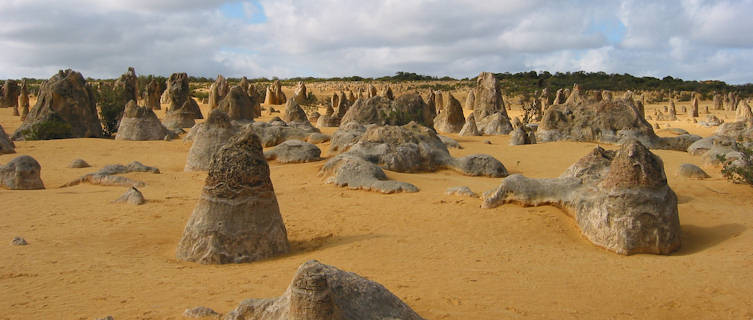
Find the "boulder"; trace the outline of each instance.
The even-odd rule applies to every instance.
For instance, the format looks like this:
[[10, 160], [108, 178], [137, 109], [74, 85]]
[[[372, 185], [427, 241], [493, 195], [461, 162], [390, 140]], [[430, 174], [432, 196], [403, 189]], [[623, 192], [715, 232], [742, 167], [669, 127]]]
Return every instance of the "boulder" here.
[[68, 168], [85, 168], [90, 167], [92, 166], [85, 161], [86, 160], [80, 159], [74, 159], [68, 166]]
[[162, 123], [166, 128], [170, 130], [174, 130], [193, 127], [195, 124], [195, 112], [190, 111], [193, 107], [191, 102], [196, 103], [192, 100], [188, 100], [179, 108], [173, 107], [166, 112]]
[[276, 119], [272, 119], [268, 122], [255, 122], [250, 125], [258, 136], [260, 137], [262, 145], [265, 147], [272, 147], [289, 140], [314, 141], [318, 139], [325, 139], [326, 137], [322, 136], [319, 130], [312, 126], [299, 123], [287, 123], [276, 117]]
[[640, 253], [668, 254], [680, 247], [680, 226], [677, 205], [677, 196], [668, 186], [661, 159], [636, 140], [623, 143], [618, 151], [608, 151], [598, 147], [570, 167], [559, 178], [534, 179], [514, 174], [504, 179], [499, 187], [484, 194], [482, 208], [493, 208], [506, 203], [517, 203], [525, 206], [554, 205], [569, 211], [586, 238], [595, 244], [617, 253], [627, 255]]
[[476, 198], [480, 197], [476, 193], [472, 192], [470, 188], [466, 186], [459, 186], [457, 187], [452, 187], [447, 189], [445, 193], [448, 195], [466, 196], [469, 197]]
[[[321, 160], [321, 150], [313, 144], [297, 140], [288, 140], [276, 146], [270, 150], [264, 152], [264, 157], [268, 160], [276, 160], [280, 163], [298, 163], [318, 161]], [[288, 101], [293, 101], [292, 99]]]
[[209, 115], [206, 122], [195, 125], [184, 140], [194, 141], [188, 153], [185, 166], [183, 171], [205, 171], [209, 170], [209, 166], [212, 158], [217, 151], [234, 136], [238, 133], [238, 128], [233, 126], [228, 115], [219, 109], [214, 109]]
[[373, 191], [388, 194], [399, 192], [418, 192], [418, 188], [410, 183], [388, 180], [383, 170], [373, 163], [365, 160], [359, 157], [347, 154], [341, 154], [330, 159], [323, 165], [319, 172], [319, 176], [324, 178], [326, 184], [334, 184], [339, 187], [348, 187], [349, 189]]
[[142, 193], [136, 188], [132, 186], [122, 195], [117, 199], [112, 202], [115, 203], [125, 203], [135, 205], [143, 205], [146, 201], [144, 198]]
[[126, 106], [116, 135], [114, 140], [129, 140], [136, 141], [159, 140], [164, 140], [167, 135], [173, 135], [162, 124], [151, 108], [138, 106], [134, 100], [130, 100]]
[[265, 299], [249, 299], [245, 300], [225, 317], [226, 320], [260, 319], [271, 320], [289, 320], [317, 319], [340, 320], [371, 319], [418, 320], [423, 319], [406, 304], [380, 284], [362, 277], [354, 273], [344, 271], [317, 261], [311, 260], [301, 265], [298, 269], [286, 291], [279, 298]]
[[510, 145], [517, 145], [536, 144], [536, 140], [535, 131], [530, 127], [525, 125], [521, 125], [515, 129], [511, 135]]
[[8, 154], [15, 153], [15, 145], [14, 143], [3, 129], [2, 125], [0, 125], [0, 154]]
[[38, 139], [46, 139], [51, 138], [42, 131], [55, 130], [54, 138], [68, 137], [73, 138], [79, 138], [98, 137], [102, 136], [102, 128], [97, 113], [95, 92], [86, 82], [83, 76], [77, 72], [69, 69], [65, 71], [61, 70], [40, 86], [37, 102], [21, 125], [13, 135], [14, 140], [23, 140], [28, 137]]
[[16, 236], [12, 239], [11, 243], [12, 245], [19, 246], [23, 246], [28, 245], [28, 243], [24, 238], [17, 236]]
[[155, 167], [146, 166], [137, 161], [135, 161], [127, 165], [116, 164], [114, 165], [108, 165], [97, 171], [82, 176], [68, 183], [65, 184], [60, 188], [74, 186], [83, 183], [88, 183], [96, 185], [109, 186], [142, 187], [147, 185], [143, 182], [116, 175], [123, 174], [134, 172], [147, 172], [156, 174], [160, 173], [159, 169]]
[[433, 119], [434, 127], [438, 132], [449, 133], [456, 133], [460, 132], [465, 124], [465, 119], [462, 108], [459, 101], [454, 97], [448, 93], [446, 105], [438, 115]]
[[269, 166], [264, 158], [260, 139], [252, 130], [247, 129], [216, 152], [211, 161], [208, 175], [199, 200], [185, 228], [177, 249], [176, 255], [179, 260], [210, 264], [242, 263], [255, 261], [287, 253], [289, 249], [286, 229], [282, 219], [270, 176]]
[[186, 309], [183, 314], [183, 317], [188, 318], [219, 318], [220, 315], [217, 312], [210, 308], [200, 306], [194, 308]]
[[678, 171], [678, 175], [686, 178], [697, 179], [705, 179], [710, 177], [706, 172], [696, 165], [692, 164], [684, 163], [686, 164], [681, 164]]
[[0, 166], [0, 187], [12, 190], [26, 190], [45, 189], [44, 185], [41, 179], [41, 165], [33, 158], [29, 156], [23, 155], [13, 159], [6, 164]]

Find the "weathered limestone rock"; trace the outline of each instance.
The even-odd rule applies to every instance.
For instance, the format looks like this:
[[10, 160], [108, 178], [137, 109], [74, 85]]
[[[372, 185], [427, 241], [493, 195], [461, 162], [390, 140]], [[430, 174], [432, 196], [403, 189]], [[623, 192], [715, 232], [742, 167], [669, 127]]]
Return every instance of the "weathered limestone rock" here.
[[625, 140], [632, 139], [637, 139], [650, 148], [677, 150], [684, 150], [700, 137], [691, 135], [672, 137], [658, 137], [651, 126], [642, 115], [632, 98], [626, 99], [615, 99], [611, 101], [589, 102], [574, 104], [569, 103], [554, 105], [547, 110], [536, 133], [537, 142], [545, 142], [565, 140], [610, 143], [621, 143]]
[[566, 170], [559, 178], [539, 179], [528, 178], [521, 175], [513, 175], [503, 180], [498, 188], [484, 194], [482, 207], [491, 208], [507, 203], [519, 203], [525, 205], [537, 205], [552, 204], [570, 211], [581, 231], [591, 242], [614, 252], [627, 255], [638, 253], [668, 254], [680, 247], [680, 227], [675, 193], [668, 186], [661, 159], [635, 139], [623, 144], [618, 151], [608, 151], [598, 147]]
[[14, 143], [3, 129], [2, 125], [0, 125], [0, 154], [8, 154], [15, 153], [15, 145]]
[[377, 96], [366, 99], [358, 99], [348, 110], [341, 119], [340, 123], [345, 124], [351, 122], [357, 122], [364, 125], [368, 124], [387, 125], [403, 125], [413, 121], [432, 128], [435, 115], [423, 100], [419, 94], [411, 93], [399, 97], [393, 101], [383, 97]]
[[699, 112], [698, 99], [697, 97], [694, 97], [692, 101], [691, 108], [691, 114], [694, 118], [699, 116]]
[[678, 171], [678, 174], [683, 177], [694, 179], [702, 179], [711, 178], [708, 174], [699, 167], [693, 164], [686, 163], [681, 165]]
[[160, 102], [161, 90], [161, 86], [156, 80], [152, 79], [146, 87], [146, 95], [145, 99], [146, 103], [146, 107], [153, 110], [160, 110], [161, 108]]
[[[331, 153], [334, 149], [375, 163], [388, 170], [400, 172], [430, 172], [444, 168], [453, 169], [466, 175], [475, 176], [481, 175], [495, 177], [507, 176], [506, 168], [499, 161], [488, 155], [473, 155], [456, 159], [450, 156], [446, 146], [433, 130], [420, 125], [414, 122], [401, 126], [368, 126], [355, 143], [341, 137], [336, 134], [338, 141], [333, 137]], [[356, 128], [346, 128], [351, 129], [349, 138], [354, 139], [360, 130]], [[343, 146], [337, 146], [340, 142]]]
[[466, 98], [465, 107], [465, 108], [470, 110], [474, 110], [475, 102], [475, 94], [473, 89], [470, 89]]
[[2, 88], [2, 94], [0, 97], [0, 108], [13, 108], [14, 112], [14, 115], [18, 116], [18, 99], [21, 93], [21, 89], [15, 80], [9, 79], [5, 81], [5, 82]]
[[325, 179], [325, 183], [347, 188], [379, 192], [388, 194], [399, 192], [418, 192], [418, 188], [411, 184], [403, 182], [388, 180], [383, 170], [376, 165], [359, 157], [346, 154], [342, 154], [328, 160], [319, 171], [319, 175]]
[[446, 191], [446, 195], [452, 195], [465, 196], [474, 198], [478, 198], [480, 196], [479, 195], [473, 192], [472, 192], [470, 188], [466, 186], [459, 186], [457, 187], [452, 187], [447, 189]]
[[238, 129], [232, 125], [230, 118], [222, 110], [216, 109], [209, 114], [206, 122], [195, 125], [188, 134], [185, 139], [194, 141], [188, 153], [185, 166], [183, 171], [204, 171], [209, 170], [209, 166], [212, 158], [217, 151], [234, 136], [238, 133]]
[[[188, 75], [185, 73], [174, 73], [167, 79], [168, 83], [166, 92], [169, 98], [169, 108], [168, 106], [166, 117], [171, 113], [181, 111], [179, 112], [192, 116], [192, 119], [203, 119], [203, 116], [197, 102], [190, 96], [190, 91], [188, 79]], [[184, 128], [190, 128], [193, 124]], [[166, 127], [171, 128], [171, 127], [166, 125]]]
[[18, 105], [21, 110], [20, 114], [21, 118], [21, 121], [24, 121], [28, 115], [30, 106], [28, 88], [27, 84], [27, 80], [24, 78], [21, 85], [20, 94], [18, 98]]
[[125, 203], [135, 205], [143, 205], [146, 201], [143, 196], [143, 195], [139, 190], [132, 186], [122, 195], [117, 199], [112, 202], [115, 203]]
[[148, 172], [156, 174], [160, 173], [158, 168], [146, 166], [137, 161], [135, 161], [127, 165], [122, 165], [118, 164], [112, 165], [108, 165], [95, 172], [84, 175], [60, 187], [68, 187], [77, 185], [83, 183], [88, 183], [96, 185], [109, 186], [142, 187], [147, 185], [143, 182], [116, 175], [134, 172]]
[[82, 159], [74, 159], [68, 166], [68, 168], [84, 168], [91, 167], [91, 165], [84, 160]]
[[252, 130], [248, 129], [219, 149], [212, 159], [208, 175], [199, 200], [186, 226], [181, 240], [178, 245], [176, 257], [180, 260], [209, 264], [240, 263], [255, 261], [286, 253], [289, 249], [286, 229], [282, 219], [270, 176], [269, 166], [264, 158], [260, 139]]
[[17, 236], [16, 236], [12, 239], [11, 243], [12, 245], [19, 246], [23, 246], [28, 245], [28, 243], [24, 238]]
[[172, 108], [167, 111], [164, 118], [162, 122], [165, 127], [170, 130], [174, 130], [193, 127], [195, 124], [195, 113], [191, 111], [192, 105], [191, 101], [185, 101], [183, 105], [179, 108]]
[[299, 104], [305, 104], [308, 94], [307, 89], [303, 81], [299, 81], [294, 92], [294, 95], [292, 100], [294, 100]]
[[525, 125], [521, 125], [515, 129], [511, 135], [510, 145], [517, 145], [536, 144], [536, 140], [535, 131], [530, 127]]
[[269, 320], [339, 320], [382, 319], [421, 320], [422, 318], [406, 304], [380, 284], [362, 277], [354, 273], [344, 271], [317, 261], [311, 260], [301, 265], [288, 288], [281, 297], [270, 299], [247, 299], [226, 316], [226, 320], [260, 319]]
[[272, 149], [264, 152], [264, 157], [268, 160], [276, 160], [280, 163], [300, 163], [317, 161], [321, 160], [321, 150], [313, 144], [297, 140], [288, 140], [276, 146]]
[[377, 95], [377, 91], [376, 87], [372, 84], [369, 84], [367, 91], [367, 95], [366, 98], [370, 98], [378, 96]]
[[[230, 89], [226, 79], [222, 75], [218, 75], [214, 83], [210, 86], [209, 95], [209, 99], [208, 104], [211, 110], [217, 108], [220, 103], [225, 97], [229, 93]], [[242, 92], [246, 93], [245, 88]]]
[[390, 100], [394, 100], [395, 98], [395, 97], [391, 88], [389, 85], [385, 85], [382, 91], [381, 92], [380, 96], [384, 97]]
[[297, 127], [301, 126], [312, 127], [305, 112], [295, 100], [296, 99], [291, 99], [286, 102], [284, 110], [282, 116], [282, 120], [286, 122], [290, 125]]
[[481, 134], [478, 130], [477, 126], [476, 125], [475, 117], [473, 113], [470, 113], [465, 122], [463, 127], [459, 133], [460, 136], [480, 136]]
[[442, 111], [434, 119], [434, 127], [438, 132], [449, 133], [456, 133], [460, 132], [465, 124], [465, 119], [462, 108], [459, 101], [448, 92], [447, 102]]
[[133, 67], [129, 67], [127, 72], [120, 76], [115, 82], [114, 86], [119, 89], [123, 96], [121, 98], [121, 105], [124, 105], [130, 101], [138, 101], [138, 78]]
[[324, 138], [318, 129], [306, 124], [296, 123], [287, 123], [276, 117], [268, 122], [255, 122], [250, 125], [260, 138], [261, 142], [264, 147], [272, 147], [289, 140], [313, 141]]
[[29, 156], [23, 155], [15, 158], [6, 164], [0, 166], [0, 187], [12, 190], [26, 190], [43, 189], [45, 188], [40, 176], [41, 172], [41, 166], [35, 159]]
[[252, 121], [256, 117], [261, 116], [261, 110], [260, 105], [251, 99], [243, 88], [239, 86], [234, 86], [229, 89], [216, 108], [226, 113], [231, 120], [242, 121]]
[[116, 135], [114, 140], [131, 140], [136, 141], [159, 140], [164, 140], [166, 136], [173, 135], [162, 124], [151, 108], [138, 106], [134, 100], [130, 100], [126, 106]]
[[186, 309], [183, 314], [183, 317], [190, 318], [217, 318], [220, 316], [217, 312], [210, 308], [200, 306], [194, 308]]
[[287, 99], [281, 88], [281, 84], [280, 84], [279, 80], [275, 80], [267, 89], [264, 103], [268, 105], [280, 105], [286, 103]]
[[492, 73], [486, 72], [482, 72], [477, 78], [477, 85], [475, 97], [474, 116], [479, 132], [489, 135], [508, 134], [513, 128], [506, 110], [500, 87], [498, 82]]
[[34, 130], [36, 126], [42, 126], [52, 123], [56, 123], [66, 131], [60, 135], [75, 138], [98, 137], [102, 136], [102, 128], [97, 114], [96, 103], [96, 95], [94, 91], [86, 82], [83, 76], [77, 72], [69, 69], [65, 71], [61, 70], [41, 85], [37, 102], [31, 110], [21, 126], [16, 131], [13, 135], [14, 140], [23, 140], [28, 132]]

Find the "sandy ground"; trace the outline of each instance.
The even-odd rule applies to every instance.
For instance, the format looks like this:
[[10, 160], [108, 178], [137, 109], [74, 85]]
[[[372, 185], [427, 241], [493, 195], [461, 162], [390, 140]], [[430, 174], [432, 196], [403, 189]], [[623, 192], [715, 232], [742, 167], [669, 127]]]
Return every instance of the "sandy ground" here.
[[[495, 187], [501, 179], [463, 176], [453, 171], [419, 174], [387, 173], [390, 178], [413, 183], [422, 190], [418, 193], [385, 195], [324, 185], [316, 173], [323, 162], [282, 165], [271, 161], [272, 178], [293, 251], [282, 257], [248, 264], [211, 266], [176, 261], [174, 255], [179, 238], [197, 200], [206, 173], [182, 171], [189, 145], [181, 141], [128, 142], [103, 139], [73, 139], [52, 141], [17, 142], [17, 154], [0, 156], [2, 164], [23, 153], [35, 157], [42, 165], [42, 177], [48, 189], [39, 191], [0, 191], [0, 257], [0, 319], [90, 319], [111, 315], [118, 319], [180, 319], [184, 309], [201, 305], [225, 313], [245, 298], [278, 296], [288, 285], [298, 265], [312, 258], [359, 274], [384, 285], [427, 319], [495, 319], [518, 318], [612, 319], [650, 318], [683, 319], [750, 319], [753, 314], [753, 188], [726, 182], [715, 168], [706, 168], [713, 178], [699, 182], [674, 176], [681, 163], [703, 164], [700, 158], [676, 151], [655, 151], [664, 161], [670, 185], [678, 195], [683, 248], [669, 256], [643, 255], [621, 256], [595, 246], [585, 239], [565, 212], [551, 206], [524, 208], [514, 205], [482, 210], [478, 199], [444, 195], [447, 187], [466, 185], [479, 194]], [[464, 146], [464, 150], [450, 149], [454, 156], [486, 152], [501, 160], [509, 171], [535, 177], [555, 177], [596, 145], [566, 142], [510, 147], [508, 136], [458, 137], [450, 134]], [[126, 188], [83, 185], [60, 189], [60, 185], [108, 164], [136, 161], [160, 168], [161, 174], [127, 174], [148, 184], [142, 190], [149, 202], [141, 206], [111, 204]], [[679, 120], [668, 124], [705, 136], [714, 131], [689, 122], [682, 113]], [[0, 122], [10, 134], [21, 122], [8, 109], [0, 109]], [[86, 169], [68, 169], [68, 162], [81, 157], [95, 167]], [[8, 244], [14, 236], [23, 236], [31, 245], [19, 247]]]

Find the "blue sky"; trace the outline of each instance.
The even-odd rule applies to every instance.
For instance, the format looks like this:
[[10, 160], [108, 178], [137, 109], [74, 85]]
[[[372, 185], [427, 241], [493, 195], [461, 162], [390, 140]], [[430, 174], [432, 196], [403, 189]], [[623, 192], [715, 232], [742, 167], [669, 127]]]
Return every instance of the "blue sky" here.
[[695, 80], [721, 80], [733, 83], [753, 83], [753, 32], [741, 32], [753, 29], [753, 0], [688, 0], [666, 1], [644, 0], [528, 0], [469, 1], [463, 0], [362, 1], [358, 0], [161, 0], [57, 0], [0, 1], [0, 79], [27, 77], [47, 78], [62, 68], [73, 68], [90, 77], [116, 77], [133, 65], [139, 74], [167, 74], [187, 71], [190, 75], [213, 77], [220, 73], [228, 77], [361, 76], [383, 76], [405, 71], [437, 76], [471, 77], [482, 71], [502, 72], [539, 71], [561, 72], [576, 71], [619, 73], [659, 77], [670, 76]]

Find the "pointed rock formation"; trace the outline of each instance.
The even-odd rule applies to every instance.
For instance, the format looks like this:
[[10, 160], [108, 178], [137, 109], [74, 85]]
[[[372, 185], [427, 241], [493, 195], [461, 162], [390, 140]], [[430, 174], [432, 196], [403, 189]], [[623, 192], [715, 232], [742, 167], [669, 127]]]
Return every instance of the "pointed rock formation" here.
[[694, 97], [692, 101], [691, 108], [691, 116], [695, 118], [699, 116], [699, 110], [698, 101], [698, 97]]
[[69, 69], [65, 71], [61, 70], [40, 86], [37, 102], [22, 124], [13, 135], [14, 140], [24, 140], [28, 134], [37, 139], [48, 139], [44, 136], [39, 133], [46, 128], [54, 127], [58, 129], [56, 137], [68, 137], [77, 138], [98, 137], [102, 136], [102, 128], [97, 113], [95, 92], [86, 82], [83, 76], [77, 72]]
[[222, 75], [218, 75], [214, 83], [210, 86], [209, 95], [209, 99], [208, 103], [210, 110], [214, 110], [230, 91], [227, 81]]
[[499, 84], [497, 80], [492, 73], [486, 72], [482, 72], [477, 78], [477, 85], [475, 98], [474, 117], [477, 122], [477, 126], [480, 132], [489, 135], [508, 134], [513, 129], [509, 119]]
[[142, 193], [138, 189], [134, 187], [130, 187], [126, 192], [117, 199], [112, 202], [115, 203], [125, 203], [135, 205], [143, 205], [146, 201]]
[[475, 102], [475, 94], [473, 89], [470, 89], [466, 98], [465, 107], [465, 108], [470, 110], [474, 110]]
[[20, 109], [21, 109], [20, 113], [21, 121], [24, 121], [28, 115], [30, 109], [30, 105], [28, 88], [26, 79], [23, 79], [21, 85], [20, 94], [18, 98], [18, 104]]
[[160, 100], [161, 92], [160, 93], [161, 88], [159, 83], [156, 80], [152, 79], [146, 87], [146, 107], [153, 110], [161, 110]]
[[307, 89], [303, 81], [299, 81], [294, 92], [293, 100], [294, 100], [299, 104], [305, 104], [308, 94]]
[[209, 264], [240, 263], [256, 261], [289, 252], [286, 228], [283, 222], [271, 180], [269, 167], [263, 155], [260, 139], [252, 130], [248, 129], [240, 135], [234, 138], [219, 150], [212, 158], [208, 175], [199, 200], [186, 226], [178, 246], [176, 256], [180, 260]]
[[471, 113], [466, 119], [464, 125], [459, 133], [460, 136], [479, 136], [481, 135], [478, 130], [475, 119], [474, 113]]
[[233, 127], [230, 119], [228, 115], [219, 109], [214, 109], [209, 115], [206, 122], [201, 123], [194, 126], [186, 137], [186, 140], [192, 140], [193, 144], [189, 150], [184, 171], [207, 171], [214, 154], [238, 132], [237, 128]]
[[438, 132], [449, 133], [457, 133], [461, 131], [465, 124], [465, 119], [462, 108], [459, 101], [455, 97], [448, 93], [447, 98], [447, 102], [441, 113], [438, 114], [434, 120], [434, 127]]
[[13, 108], [14, 112], [14, 115], [18, 116], [18, 99], [21, 92], [20, 88], [15, 80], [8, 79], [10, 80], [6, 80], [2, 88], [2, 95], [0, 98], [0, 108]]
[[287, 99], [281, 88], [281, 84], [279, 80], [275, 80], [271, 85], [267, 87], [266, 95], [264, 103], [268, 105], [280, 105], [286, 103]]
[[166, 92], [169, 98], [169, 106], [167, 110], [167, 114], [171, 113], [171, 112], [180, 110], [180, 112], [191, 115], [193, 119], [203, 119], [201, 111], [195, 100], [190, 95], [190, 91], [188, 79], [188, 75], [185, 73], [173, 73], [168, 79], [168, 88]]
[[422, 318], [406, 304], [380, 284], [362, 277], [354, 273], [343, 271], [332, 266], [323, 264], [315, 260], [311, 260], [300, 266], [289, 286], [282, 296], [274, 299], [248, 299], [243, 302], [226, 316], [226, 320], [260, 319], [269, 320], [344, 320], [367, 319], [421, 320]]
[[121, 118], [119, 127], [114, 140], [131, 140], [135, 141], [162, 140], [170, 134], [157, 117], [151, 108], [138, 106], [134, 100], [130, 100], [125, 107], [123, 117]]
[[301, 126], [312, 127], [305, 112], [295, 100], [296, 99], [290, 99], [286, 102], [285, 109], [282, 115], [282, 119], [290, 125], [296, 127]]
[[395, 97], [392, 90], [389, 85], [385, 85], [380, 95], [388, 99], [393, 100], [395, 99]]
[[507, 177], [498, 188], [484, 194], [482, 208], [493, 208], [506, 203], [517, 203], [527, 206], [532, 206], [552, 204], [570, 211], [581, 231], [592, 243], [617, 253], [627, 255], [640, 253], [668, 254], [680, 247], [680, 228], [676, 195], [668, 186], [661, 159], [652, 153], [638, 141], [634, 140], [622, 145], [618, 151], [608, 151], [598, 147], [567, 169], [559, 178], [533, 179], [518, 175]]
[[231, 120], [242, 121], [253, 121], [254, 118], [261, 115], [260, 105], [251, 99], [243, 88], [239, 86], [233, 86], [226, 93], [223, 99], [219, 103], [216, 108], [226, 113]]
[[127, 72], [120, 76], [115, 82], [114, 87], [119, 89], [122, 94], [121, 101], [122, 102], [121, 106], [123, 106], [132, 100], [134, 101], [138, 101], [138, 78], [133, 67], [129, 67]]

